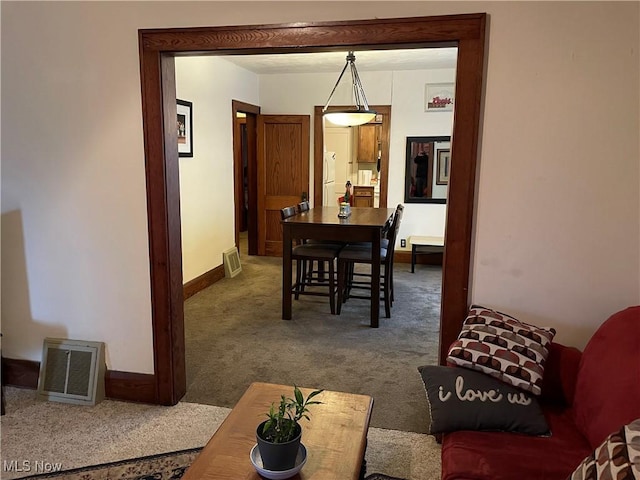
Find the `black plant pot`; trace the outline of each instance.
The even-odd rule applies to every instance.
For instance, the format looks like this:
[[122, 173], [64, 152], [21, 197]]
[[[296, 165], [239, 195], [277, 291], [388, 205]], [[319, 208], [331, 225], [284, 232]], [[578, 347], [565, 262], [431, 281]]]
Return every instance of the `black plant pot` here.
[[288, 470], [294, 468], [300, 446], [302, 431], [301, 427], [297, 424], [297, 434], [291, 441], [284, 443], [273, 443], [262, 438], [262, 431], [266, 420], [258, 426], [256, 433], [258, 447], [264, 468], [273, 471], [279, 471]]

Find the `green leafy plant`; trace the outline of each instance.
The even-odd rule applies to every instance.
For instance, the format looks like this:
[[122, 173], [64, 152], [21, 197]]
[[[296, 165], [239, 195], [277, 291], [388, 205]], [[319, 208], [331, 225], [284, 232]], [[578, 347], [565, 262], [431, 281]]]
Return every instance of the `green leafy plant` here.
[[296, 437], [300, 430], [299, 421], [303, 418], [310, 420], [308, 414], [308, 405], [321, 404], [322, 402], [312, 399], [324, 391], [322, 390], [317, 390], [310, 393], [306, 399], [298, 387], [294, 385], [294, 398], [289, 398], [282, 395], [278, 408], [273, 402], [267, 415], [268, 419], [264, 424], [261, 435], [263, 439], [273, 443], [284, 443], [290, 441]]

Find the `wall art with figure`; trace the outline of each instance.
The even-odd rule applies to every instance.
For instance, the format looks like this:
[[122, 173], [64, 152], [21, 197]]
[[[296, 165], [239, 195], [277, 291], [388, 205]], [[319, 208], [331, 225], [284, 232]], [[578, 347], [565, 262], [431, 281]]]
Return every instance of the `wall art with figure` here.
[[192, 116], [192, 102], [181, 100], [176, 100], [177, 104], [177, 140], [179, 157], [193, 157], [193, 131], [192, 126], [193, 121]]
[[[437, 182], [442, 180], [442, 176], [436, 171], [436, 167], [442, 166], [442, 160], [437, 162], [439, 153], [450, 148], [450, 136], [426, 136], [424, 137], [407, 137], [406, 151], [405, 196], [405, 203], [446, 203], [447, 191], [447, 186]], [[447, 180], [448, 176], [448, 162], [447, 164]]]

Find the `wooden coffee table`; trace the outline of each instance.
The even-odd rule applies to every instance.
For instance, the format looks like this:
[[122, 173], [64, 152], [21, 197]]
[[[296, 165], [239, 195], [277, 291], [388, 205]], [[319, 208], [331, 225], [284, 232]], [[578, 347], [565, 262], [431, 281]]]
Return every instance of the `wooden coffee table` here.
[[[309, 406], [311, 421], [302, 420], [301, 424], [303, 428], [302, 442], [307, 450], [307, 461], [300, 473], [292, 478], [298, 480], [358, 480], [365, 452], [367, 433], [374, 399], [369, 396], [329, 391], [325, 391], [316, 398], [324, 404]], [[221, 479], [230, 480], [262, 480], [250, 461], [250, 451], [256, 443], [255, 436], [257, 427], [264, 419], [272, 402], [279, 403], [281, 394], [293, 397], [293, 386], [253, 382], [184, 475], [183, 480]], [[306, 397], [313, 389], [299, 388]]]

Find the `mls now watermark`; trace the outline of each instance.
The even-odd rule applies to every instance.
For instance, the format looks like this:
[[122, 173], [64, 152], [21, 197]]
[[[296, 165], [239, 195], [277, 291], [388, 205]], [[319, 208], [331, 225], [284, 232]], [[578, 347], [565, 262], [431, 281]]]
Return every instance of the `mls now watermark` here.
[[38, 460], [4, 460], [2, 464], [2, 470], [5, 472], [16, 472], [46, 473], [58, 472], [62, 470], [62, 462], [50, 462]]

